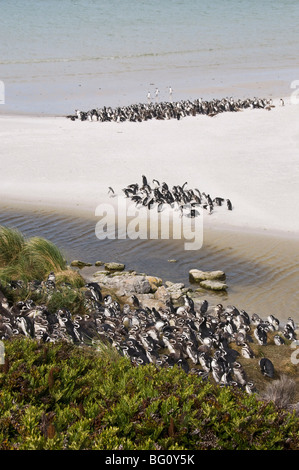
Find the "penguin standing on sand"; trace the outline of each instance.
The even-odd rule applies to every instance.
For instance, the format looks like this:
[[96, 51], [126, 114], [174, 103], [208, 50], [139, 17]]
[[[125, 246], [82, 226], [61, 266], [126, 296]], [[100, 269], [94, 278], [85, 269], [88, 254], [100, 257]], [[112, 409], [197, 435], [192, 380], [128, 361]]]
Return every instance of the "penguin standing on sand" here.
[[232, 204], [230, 200], [231, 199], [226, 199], [227, 206], [228, 210], [230, 210], [231, 212], [232, 208]]

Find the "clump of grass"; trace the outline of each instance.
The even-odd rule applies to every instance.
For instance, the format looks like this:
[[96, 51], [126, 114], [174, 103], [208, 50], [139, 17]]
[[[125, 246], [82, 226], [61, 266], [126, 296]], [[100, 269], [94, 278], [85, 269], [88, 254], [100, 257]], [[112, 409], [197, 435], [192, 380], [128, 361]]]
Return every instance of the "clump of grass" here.
[[56, 272], [56, 285], [59, 286], [63, 284], [69, 284], [71, 287], [76, 288], [80, 288], [85, 286], [85, 281], [83, 277], [82, 277], [80, 273], [72, 269], [67, 269], [60, 271]]
[[23, 249], [25, 244], [25, 240], [21, 232], [15, 229], [9, 228], [4, 226], [0, 226], [0, 267], [5, 267], [9, 264], [13, 264], [17, 261], [19, 256]]
[[44, 277], [47, 272], [62, 270], [66, 268], [66, 262], [61, 252], [52, 242], [40, 237], [34, 237], [27, 241], [19, 257], [19, 263], [27, 279], [31, 277], [31, 279], [40, 279]]
[[42, 280], [51, 271], [61, 271], [66, 269], [66, 262], [60, 250], [51, 242], [41, 237], [34, 237], [26, 240], [20, 232], [14, 229], [1, 226], [0, 231], [0, 280], [6, 282], [9, 280], [16, 280], [20, 279], [26, 281], [37, 279]]
[[275, 403], [278, 407], [283, 408], [287, 408], [291, 405], [295, 395], [296, 387], [296, 383], [293, 379], [288, 377], [287, 375], [283, 374], [279, 379], [272, 382], [268, 384], [265, 390], [261, 396], [262, 399], [267, 402], [271, 401]]

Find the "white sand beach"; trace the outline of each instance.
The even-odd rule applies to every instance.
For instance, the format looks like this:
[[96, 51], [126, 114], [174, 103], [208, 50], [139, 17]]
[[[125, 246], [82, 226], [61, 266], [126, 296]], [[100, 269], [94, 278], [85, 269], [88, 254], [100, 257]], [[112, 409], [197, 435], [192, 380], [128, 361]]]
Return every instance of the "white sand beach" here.
[[187, 182], [189, 188], [197, 188], [215, 197], [229, 198], [234, 206], [232, 212], [220, 207], [205, 219], [209, 227], [230, 227], [235, 229], [258, 230], [295, 234], [299, 232], [298, 204], [299, 200], [299, 130], [298, 126], [299, 106], [285, 98], [285, 106], [280, 106], [278, 99], [271, 111], [252, 109], [236, 113], [223, 113], [212, 118], [205, 116], [187, 117], [181, 120], [111, 123], [72, 121], [62, 117], [0, 116], [1, 166], [0, 200], [3, 207], [49, 208], [72, 213], [94, 215], [96, 207], [103, 202], [115, 203], [117, 198], [111, 199], [108, 195], [108, 187], [112, 186], [116, 194], [123, 198], [122, 188], [131, 183], [140, 182], [144, 173], [150, 182], [154, 178], [167, 182], [170, 186]]

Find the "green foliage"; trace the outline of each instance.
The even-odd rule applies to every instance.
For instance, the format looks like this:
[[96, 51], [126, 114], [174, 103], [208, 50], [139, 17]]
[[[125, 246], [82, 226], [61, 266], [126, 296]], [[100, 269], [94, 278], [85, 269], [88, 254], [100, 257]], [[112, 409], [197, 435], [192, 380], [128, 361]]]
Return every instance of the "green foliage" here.
[[258, 400], [252, 395], [227, 387], [219, 387], [192, 374], [186, 374], [181, 368], [159, 369], [152, 365], [134, 367], [127, 358], [111, 352], [109, 347], [98, 348], [78, 347], [72, 344], [42, 344], [26, 338], [5, 341], [5, 364], [0, 367], [0, 450], [12, 449], [29, 450], [37, 449], [60, 450], [67, 449], [138, 450], [185, 450], [262, 450], [299, 449], [299, 420], [296, 416], [276, 407], [273, 403], [266, 403]]

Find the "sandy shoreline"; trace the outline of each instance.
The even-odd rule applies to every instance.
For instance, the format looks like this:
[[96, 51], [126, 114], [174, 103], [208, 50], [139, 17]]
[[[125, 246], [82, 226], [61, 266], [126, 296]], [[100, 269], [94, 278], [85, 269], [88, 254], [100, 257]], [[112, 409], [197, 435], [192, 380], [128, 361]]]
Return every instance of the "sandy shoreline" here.
[[1, 206], [31, 209], [49, 209], [72, 214], [94, 216], [96, 207], [101, 203], [115, 204], [118, 199], [107, 196], [108, 187], [112, 186], [117, 194], [123, 198], [122, 188], [131, 183], [141, 182], [141, 175], [146, 174], [150, 182], [153, 178], [167, 182], [170, 186], [187, 182], [190, 189], [196, 187], [214, 197], [218, 196], [230, 198], [234, 207], [232, 212], [221, 207], [203, 220], [208, 228], [228, 227], [234, 230], [265, 231], [278, 234], [295, 235], [299, 234], [299, 220], [296, 216], [299, 197], [298, 181], [299, 177], [299, 136], [297, 121], [299, 106], [286, 99], [284, 108], [275, 100], [276, 107], [271, 110], [248, 110], [237, 113], [224, 113], [212, 118], [205, 116], [188, 117], [182, 120], [113, 123], [71, 121], [61, 117], [0, 116], [2, 179], [0, 190]]

